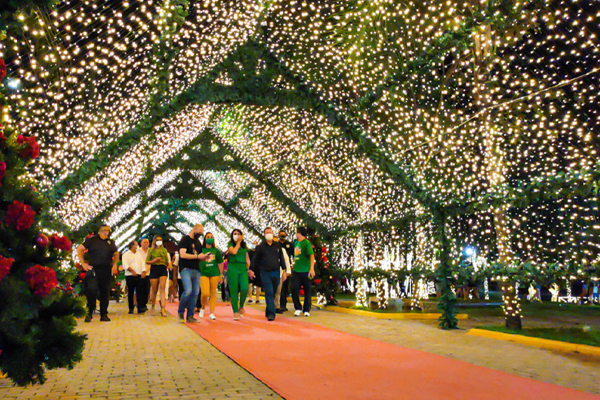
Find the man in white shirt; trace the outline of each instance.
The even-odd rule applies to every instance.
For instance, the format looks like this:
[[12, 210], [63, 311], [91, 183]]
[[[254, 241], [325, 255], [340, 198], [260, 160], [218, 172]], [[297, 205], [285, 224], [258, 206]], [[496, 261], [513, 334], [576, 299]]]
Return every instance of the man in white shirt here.
[[141, 274], [142, 288], [137, 298], [138, 306], [138, 313], [143, 313], [148, 310], [147, 305], [149, 297], [150, 291], [150, 281], [149, 277], [150, 269], [150, 265], [146, 263], [148, 251], [149, 251], [150, 243], [148, 239], [144, 237], [141, 241], [136, 253], [143, 261], [145, 268], [144, 272]]
[[144, 304], [140, 302], [140, 296], [143, 300], [143, 294], [145, 291], [142, 280], [142, 275], [146, 273], [146, 267], [145, 262], [138, 253], [137, 255], [138, 245], [136, 241], [131, 241], [128, 246], [128, 251], [124, 253], [122, 260], [128, 291], [128, 296], [129, 314], [134, 314], [134, 295], [137, 296], [138, 313], [143, 313]]

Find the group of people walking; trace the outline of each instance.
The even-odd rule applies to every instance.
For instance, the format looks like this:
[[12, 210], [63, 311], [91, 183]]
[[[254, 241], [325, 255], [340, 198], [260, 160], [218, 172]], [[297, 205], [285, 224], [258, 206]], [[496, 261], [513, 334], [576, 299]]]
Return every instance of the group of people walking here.
[[[243, 318], [250, 280], [261, 283], [266, 303], [265, 317], [272, 322], [277, 314], [287, 312], [287, 296], [291, 292], [296, 316], [309, 316], [311, 307], [311, 281], [315, 274], [315, 261], [313, 248], [307, 237], [306, 227], [298, 227], [294, 244], [288, 242], [286, 232], [282, 230], [277, 237], [271, 227], [264, 229], [264, 239], [251, 253], [241, 230], [233, 229], [224, 252], [218, 249], [213, 233], [204, 233], [204, 227], [199, 224], [180, 240], [174, 258], [169, 254], [160, 236], [154, 237], [151, 245], [148, 239], [143, 239], [139, 244], [135, 241], [130, 242], [122, 258], [122, 266], [126, 279], [129, 313], [133, 314], [136, 306], [139, 314], [147, 313], [149, 304], [153, 314], [157, 298], [161, 315], [166, 316], [167, 286], [169, 280], [176, 281], [178, 272], [182, 289], [179, 298], [178, 317], [189, 323], [199, 322], [195, 314], [202, 319], [207, 309], [209, 319], [215, 320], [218, 285], [222, 285], [223, 294], [228, 290], [234, 321]], [[84, 285], [88, 303], [88, 314], [85, 321], [90, 323], [99, 298], [101, 321], [110, 321], [108, 314], [111, 274], [117, 274], [119, 266], [119, 252], [110, 237], [110, 226], [102, 226], [97, 234], [87, 239], [78, 249], [78, 256], [85, 274]], [[304, 304], [300, 300], [301, 287], [304, 291]]]

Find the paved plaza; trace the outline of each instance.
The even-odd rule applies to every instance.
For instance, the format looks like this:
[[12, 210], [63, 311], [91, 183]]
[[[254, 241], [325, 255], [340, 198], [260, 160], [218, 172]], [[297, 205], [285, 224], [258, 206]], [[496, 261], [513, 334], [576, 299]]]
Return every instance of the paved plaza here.
[[[123, 304], [110, 303], [112, 323], [101, 323], [97, 317], [89, 324], [80, 322], [79, 329], [88, 335], [83, 361], [71, 371], [63, 370], [49, 371], [47, 384], [26, 388], [16, 388], [6, 379], [0, 380], [0, 389], [3, 399], [186, 399], [268, 399], [280, 397], [269, 388], [172, 316], [166, 318], [148, 315], [128, 315]], [[375, 319], [326, 311], [314, 311], [310, 319], [302, 320], [340, 331], [405, 347], [445, 356], [517, 375], [593, 393], [600, 394], [600, 360], [571, 354], [561, 354], [517, 344], [466, 335], [466, 330], [442, 331], [432, 323], [409, 321]], [[262, 310], [263, 305], [250, 307]], [[218, 318], [231, 318], [229, 314]]]

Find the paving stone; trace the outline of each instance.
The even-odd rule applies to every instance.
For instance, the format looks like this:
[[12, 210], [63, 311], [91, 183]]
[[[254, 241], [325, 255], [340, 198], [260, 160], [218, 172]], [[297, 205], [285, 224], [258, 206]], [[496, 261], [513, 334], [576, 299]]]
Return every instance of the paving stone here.
[[48, 371], [46, 384], [24, 388], [14, 387], [8, 379], [0, 379], [0, 393], [2, 400], [15, 399], [50, 399], [55, 400], [106, 399], [187, 399], [210, 398], [261, 399], [280, 398], [277, 394], [180, 322], [176, 318], [144, 315], [128, 315], [125, 305], [111, 303], [109, 309], [111, 322], [103, 323], [96, 317], [89, 325], [79, 321], [78, 329], [88, 335], [83, 360], [70, 371], [64, 370]]

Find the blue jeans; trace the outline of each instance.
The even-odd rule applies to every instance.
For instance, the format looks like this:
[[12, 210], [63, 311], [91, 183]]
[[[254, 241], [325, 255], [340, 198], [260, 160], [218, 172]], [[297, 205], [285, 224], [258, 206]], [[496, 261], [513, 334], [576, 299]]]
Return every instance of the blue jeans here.
[[274, 271], [261, 271], [262, 287], [264, 293], [266, 301], [266, 309], [265, 314], [267, 318], [271, 317], [275, 318], [276, 314], [274, 296], [275, 298], [275, 292], [279, 285], [280, 277], [280, 273], [279, 269]]
[[187, 307], [187, 317], [193, 317], [196, 302], [200, 289], [200, 271], [186, 268], [180, 271], [180, 274], [184, 289], [183, 294], [180, 300], [178, 311], [179, 314], [184, 314]]

